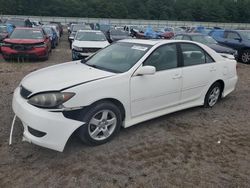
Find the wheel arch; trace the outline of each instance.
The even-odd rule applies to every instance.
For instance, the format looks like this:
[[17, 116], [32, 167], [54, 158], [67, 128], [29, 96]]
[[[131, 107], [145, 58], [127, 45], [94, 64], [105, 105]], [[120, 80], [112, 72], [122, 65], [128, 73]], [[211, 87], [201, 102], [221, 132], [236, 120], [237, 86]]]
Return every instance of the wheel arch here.
[[217, 79], [219, 80], [214, 81], [210, 86], [206, 92], [206, 95], [210, 89], [215, 83], [219, 83], [221, 86], [221, 96], [219, 97], [221, 97], [224, 91], [225, 85], [224, 81], [221, 79]]
[[122, 119], [123, 122], [126, 116], [126, 113], [124, 105], [118, 100], [114, 98], [104, 98], [102, 99], [101, 99], [97, 101], [96, 101], [90, 105], [88, 106], [90, 107], [98, 103], [104, 102], [108, 102], [112, 103], [118, 107], [121, 113]]
[[225, 84], [223, 80], [219, 79], [220, 80], [215, 81], [212, 85], [216, 83], [219, 83], [221, 86], [221, 91], [222, 89], [221, 94], [224, 92]]

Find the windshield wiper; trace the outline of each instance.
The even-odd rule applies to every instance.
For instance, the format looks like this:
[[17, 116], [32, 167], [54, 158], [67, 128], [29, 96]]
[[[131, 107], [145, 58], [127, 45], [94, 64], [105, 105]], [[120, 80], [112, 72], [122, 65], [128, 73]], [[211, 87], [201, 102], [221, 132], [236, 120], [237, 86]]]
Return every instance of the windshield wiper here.
[[100, 70], [108, 71], [106, 72], [118, 73], [122, 73], [119, 71], [117, 71], [103, 67], [96, 65], [85, 63], [83, 64], [87, 64], [86, 65]]

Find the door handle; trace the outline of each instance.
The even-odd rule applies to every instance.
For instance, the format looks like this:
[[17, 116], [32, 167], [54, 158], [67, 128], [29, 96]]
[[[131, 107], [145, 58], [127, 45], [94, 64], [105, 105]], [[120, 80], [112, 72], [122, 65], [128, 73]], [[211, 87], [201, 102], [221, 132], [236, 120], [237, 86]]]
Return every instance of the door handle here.
[[176, 74], [171, 78], [176, 79], [180, 79], [182, 77], [181, 74]]

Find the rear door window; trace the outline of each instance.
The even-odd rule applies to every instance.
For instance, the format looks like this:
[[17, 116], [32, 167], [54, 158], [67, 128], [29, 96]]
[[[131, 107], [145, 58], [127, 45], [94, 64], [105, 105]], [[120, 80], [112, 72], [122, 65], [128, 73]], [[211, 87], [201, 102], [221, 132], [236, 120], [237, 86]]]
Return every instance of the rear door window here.
[[227, 32], [226, 34], [226, 38], [232, 40], [236, 40], [242, 38], [239, 36], [240, 35], [234, 32]]
[[207, 63], [211, 63], [215, 61], [203, 50], [203, 49], [198, 46], [194, 44], [182, 43], [181, 46], [183, 61], [184, 66], [190, 66], [203, 64]]

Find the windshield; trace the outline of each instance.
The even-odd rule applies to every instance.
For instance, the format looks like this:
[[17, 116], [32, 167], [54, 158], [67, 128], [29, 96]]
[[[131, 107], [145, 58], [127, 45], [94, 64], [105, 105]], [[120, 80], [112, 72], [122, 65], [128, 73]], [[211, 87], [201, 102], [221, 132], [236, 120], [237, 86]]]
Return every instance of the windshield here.
[[74, 33], [75, 32], [79, 30], [82, 30], [86, 27], [83, 25], [74, 25], [73, 28]]
[[104, 34], [100, 32], [89, 32], [79, 31], [76, 36], [75, 39], [79, 41], [106, 41], [106, 38]]
[[208, 36], [200, 35], [195, 35], [197, 36], [192, 36], [192, 40], [198, 42], [205, 44], [217, 44], [217, 43], [212, 37]]
[[248, 30], [244, 30], [246, 31], [238, 31], [239, 33], [249, 40], [250, 40], [250, 31]]
[[23, 29], [15, 29], [12, 33], [9, 38], [12, 39], [43, 39], [43, 35], [41, 31], [37, 30]]
[[87, 65], [92, 66], [96, 68], [112, 72], [118, 73], [122, 73], [127, 71], [134, 66], [139, 59], [153, 46], [149, 45], [148, 45], [132, 43], [118, 42], [105, 48], [97, 53], [85, 62]]
[[7, 27], [5, 26], [0, 26], [0, 33], [7, 33]]

